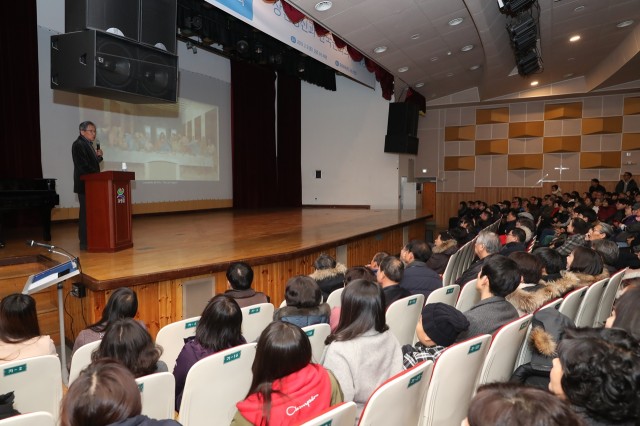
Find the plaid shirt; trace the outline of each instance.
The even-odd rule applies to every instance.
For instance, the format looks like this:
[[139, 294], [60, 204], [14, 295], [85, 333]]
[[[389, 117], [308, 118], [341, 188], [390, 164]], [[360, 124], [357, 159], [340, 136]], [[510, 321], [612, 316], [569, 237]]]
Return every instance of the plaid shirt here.
[[564, 244], [556, 249], [558, 253], [565, 257], [567, 257], [576, 247], [585, 245], [585, 235], [579, 234], [574, 234], [569, 236], [568, 236]]
[[442, 346], [425, 347], [422, 343], [418, 342], [415, 347], [409, 345], [405, 345], [402, 347], [403, 357], [403, 367], [405, 370], [410, 368], [421, 362], [429, 360], [435, 361], [446, 348]]

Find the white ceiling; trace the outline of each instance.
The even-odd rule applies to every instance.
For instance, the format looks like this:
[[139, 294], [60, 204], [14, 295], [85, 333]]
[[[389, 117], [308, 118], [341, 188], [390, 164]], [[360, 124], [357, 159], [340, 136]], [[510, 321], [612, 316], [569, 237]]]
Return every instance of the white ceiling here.
[[[506, 29], [507, 17], [500, 13], [496, 0], [332, 0], [333, 6], [326, 12], [317, 12], [314, 6], [320, 0], [287, 0], [291, 4], [381, 65], [395, 76], [396, 97], [409, 85], [429, 100], [469, 90], [480, 100], [517, 96], [524, 91], [531, 91], [531, 81], [539, 80], [539, 95], [575, 93], [584, 93], [640, 79], [640, 0], [539, 0], [540, 12], [540, 46], [544, 69], [541, 73], [524, 78], [518, 75], [508, 77], [516, 64]], [[618, 22], [633, 19], [633, 24], [625, 28], [617, 28]], [[372, 51], [376, 46], [387, 46], [387, 52], [377, 54]], [[465, 19], [455, 27], [448, 24], [450, 20], [458, 17]], [[569, 37], [578, 33], [582, 38], [577, 42], [569, 43]], [[471, 44], [475, 48], [463, 53], [461, 48]], [[406, 73], [397, 72], [400, 67], [410, 67]], [[469, 70], [474, 65], [481, 66], [476, 71]], [[423, 87], [415, 89], [416, 83], [424, 83]], [[532, 92], [526, 96], [538, 96]]]

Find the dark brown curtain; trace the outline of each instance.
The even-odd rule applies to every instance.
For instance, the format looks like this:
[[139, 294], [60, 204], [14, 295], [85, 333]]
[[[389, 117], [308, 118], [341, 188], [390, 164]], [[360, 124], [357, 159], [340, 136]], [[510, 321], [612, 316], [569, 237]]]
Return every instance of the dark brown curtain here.
[[42, 178], [40, 138], [38, 53], [36, 0], [23, 0], [9, 3], [0, 20], [0, 50], [2, 57], [2, 66], [0, 66], [0, 114], [0, 178]]
[[278, 73], [278, 98], [277, 107], [278, 115], [277, 126], [278, 130], [277, 157], [278, 184], [280, 207], [300, 207], [302, 203], [301, 172], [301, 84], [298, 78]]

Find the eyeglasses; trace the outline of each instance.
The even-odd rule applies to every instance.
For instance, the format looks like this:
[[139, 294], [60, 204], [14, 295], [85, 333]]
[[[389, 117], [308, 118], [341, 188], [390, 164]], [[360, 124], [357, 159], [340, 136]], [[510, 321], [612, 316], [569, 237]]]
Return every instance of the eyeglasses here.
[[90, 130], [86, 129], [88, 130], [83, 130], [83, 132], [86, 132], [95, 134], [96, 132], [96, 130]]

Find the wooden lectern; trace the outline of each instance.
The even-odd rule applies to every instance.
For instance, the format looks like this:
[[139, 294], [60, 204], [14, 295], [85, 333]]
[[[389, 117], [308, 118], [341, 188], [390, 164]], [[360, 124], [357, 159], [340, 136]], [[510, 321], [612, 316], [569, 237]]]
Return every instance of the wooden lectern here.
[[105, 171], [98, 173], [88, 174], [80, 177], [85, 183], [87, 222], [87, 248], [89, 252], [114, 252], [133, 247], [132, 236], [132, 214], [130, 182], [135, 179], [135, 173], [123, 171]]

